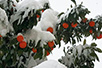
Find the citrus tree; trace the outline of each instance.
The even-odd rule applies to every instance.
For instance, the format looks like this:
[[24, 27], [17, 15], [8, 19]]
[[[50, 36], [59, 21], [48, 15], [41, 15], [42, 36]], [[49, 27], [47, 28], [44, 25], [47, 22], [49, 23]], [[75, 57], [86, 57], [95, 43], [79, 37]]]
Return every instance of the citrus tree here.
[[[46, 60], [46, 56], [48, 56], [54, 48], [58, 45], [61, 47], [61, 40], [65, 42], [66, 44], [70, 42], [73, 46], [76, 42], [80, 42], [83, 36], [86, 37], [90, 36], [90, 34], [93, 38], [94, 39], [101, 39], [102, 37], [101, 26], [102, 28], [102, 17], [100, 16], [98, 16], [94, 19], [89, 19], [85, 16], [91, 12], [87, 9], [89, 8], [85, 8], [82, 3], [78, 5], [77, 5], [75, 0], [70, 0], [74, 3], [73, 7], [71, 4], [71, 8], [65, 13], [64, 12], [60, 13], [59, 13], [55, 11], [51, 8], [48, 0], [37, 0], [39, 1], [33, 0], [23, 0], [21, 1], [17, 0], [18, 1], [12, 0], [0, 0], [0, 68], [15, 68], [13, 67], [20, 68], [28, 68], [32, 66], [34, 66]], [[96, 59], [99, 60], [97, 54], [94, 52], [97, 51], [101, 53], [102, 51], [101, 49], [96, 47], [97, 44], [93, 43], [92, 42], [91, 46], [87, 45], [84, 40], [84, 44], [79, 46], [75, 46], [71, 48], [68, 49], [68, 52], [65, 52], [65, 57], [59, 60], [60, 62], [64, 64], [69, 68], [73, 68], [77, 67], [79, 68], [83, 67], [92, 68], [94, 67], [94, 63], [92, 62]], [[68, 63], [66, 62], [70, 60], [65, 61], [66, 56], [68, 60], [68, 58], [72, 58], [70, 62], [71, 63]], [[30, 65], [32, 60], [34, 60], [38, 63], [31, 65]], [[78, 47], [81, 48], [81, 50], [78, 50]], [[82, 65], [79, 65], [80, 61]], [[89, 51], [91, 52], [87, 53], [85, 53]], [[73, 63], [72, 61], [73, 58]]]

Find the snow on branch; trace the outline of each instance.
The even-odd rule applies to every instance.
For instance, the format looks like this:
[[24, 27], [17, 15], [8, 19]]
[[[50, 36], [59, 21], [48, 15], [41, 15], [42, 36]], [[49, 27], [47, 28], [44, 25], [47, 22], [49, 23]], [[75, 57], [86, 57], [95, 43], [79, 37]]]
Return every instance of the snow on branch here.
[[73, 68], [87, 67], [94, 67], [94, 65], [93, 61], [98, 60], [99, 62], [99, 59], [96, 53], [96, 51], [102, 53], [101, 49], [100, 49], [95, 46], [98, 46], [94, 43], [90, 44], [92, 45], [84, 44], [86, 45], [80, 45], [74, 46], [70, 48], [69, 48], [67, 52], [63, 51], [65, 52], [65, 56], [62, 57], [62, 59], [59, 59], [60, 62], [64, 64], [69, 68], [75, 67]]
[[4, 10], [0, 8], [0, 33], [2, 36], [6, 36], [6, 35], [10, 30], [14, 30], [13, 29], [10, 23], [8, 22], [8, 18], [5, 11]]

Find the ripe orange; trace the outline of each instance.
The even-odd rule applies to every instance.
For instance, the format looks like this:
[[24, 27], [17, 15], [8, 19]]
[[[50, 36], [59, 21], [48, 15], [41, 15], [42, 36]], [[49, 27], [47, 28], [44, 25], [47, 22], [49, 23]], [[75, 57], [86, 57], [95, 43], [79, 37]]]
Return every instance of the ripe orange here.
[[91, 29], [88, 31], [91, 33], [93, 33], [93, 30]]
[[52, 41], [53, 42], [48, 42], [48, 46], [51, 48], [54, 46], [54, 42]]
[[98, 38], [96, 39], [101, 39], [102, 38], [102, 34], [98, 35], [100, 36], [95, 36]]
[[17, 35], [17, 40], [18, 42], [22, 42], [24, 39], [25, 38], [21, 35], [19, 35], [18, 37]]
[[84, 24], [87, 20], [87, 18], [84, 18], [82, 21]]
[[54, 48], [51, 48], [52, 51]]
[[95, 22], [94, 21], [90, 21], [89, 24], [90, 27], [94, 27], [95, 26]]
[[54, 28], [50, 27], [46, 30], [48, 31], [52, 33], [53, 33], [53, 29]]
[[0, 35], [1, 38], [3, 36], [1, 35]]
[[32, 48], [32, 50], [35, 54], [37, 51], [37, 49]]
[[50, 54], [47, 50], [46, 53], [47, 56]]
[[77, 25], [77, 23], [75, 24], [73, 24], [73, 21], [71, 25], [74, 29]]
[[17, 7], [15, 6], [17, 5], [13, 4], [14, 7]]
[[44, 12], [44, 10], [41, 11]]
[[38, 15], [36, 15], [38, 19], [39, 17], [41, 16], [37, 14]]
[[20, 42], [19, 46], [21, 47], [19, 48], [24, 48], [28, 45], [27, 44], [25, 41], [21, 41], [23, 42]]
[[68, 28], [70, 26], [66, 23], [64, 23], [62, 24], [63, 28]]

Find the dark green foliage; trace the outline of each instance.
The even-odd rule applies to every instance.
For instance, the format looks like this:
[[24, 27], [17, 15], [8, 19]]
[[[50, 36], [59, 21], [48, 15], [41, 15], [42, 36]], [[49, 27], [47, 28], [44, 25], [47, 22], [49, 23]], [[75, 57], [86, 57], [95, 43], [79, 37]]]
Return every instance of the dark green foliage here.
[[[102, 25], [102, 21], [101, 16], [97, 16], [97, 18], [96, 19], [87, 19], [86, 17], [85, 16], [91, 12], [81, 4], [77, 6], [75, 6], [75, 7], [70, 10], [72, 11], [67, 11], [70, 13], [68, 14], [64, 14], [67, 15], [63, 17], [62, 16], [61, 21], [58, 25], [56, 29], [57, 32], [56, 37], [58, 41], [58, 45], [59, 43], [60, 45], [59, 41], [60, 41], [62, 37], [63, 39], [63, 41], [67, 44], [69, 41], [71, 44], [75, 44], [76, 42], [80, 42], [82, 37], [82, 35], [86, 37], [90, 36], [90, 35], [94, 38], [92, 39], [97, 39], [97, 35], [98, 37], [100, 33], [101, 35], [101, 31], [100, 30], [102, 26], [101, 23]], [[93, 27], [90, 26], [89, 23], [90, 22], [92, 21], [95, 22], [95, 26]], [[70, 26], [68, 28], [64, 28], [63, 25], [63, 23], [66, 23]], [[72, 27], [72, 23], [76, 24], [77, 22], [77, 26], [76, 27]], [[83, 20], [86, 19], [88, 20], [85, 21], [84, 23]], [[90, 33], [90, 30], [92, 30], [92, 33]]]
[[[62, 59], [59, 59], [59, 63], [60, 62], [67, 66], [67, 68], [76, 68], [74, 67], [81, 68], [94, 68], [94, 64], [95, 60], [99, 61], [99, 59], [96, 53], [97, 52], [102, 52], [102, 50], [101, 49], [96, 47], [97, 45], [94, 43], [92, 43], [91, 46], [87, 45], [88, 44], [83, 45], [79, 45], [69, 48], [67, 52], [66, 53], [64, 49], [65, 56], [62, 57]], [[77, 49], [77, 47], [81, 47], [82, 49], [81, 53], [80, 54], [80, 49]]]

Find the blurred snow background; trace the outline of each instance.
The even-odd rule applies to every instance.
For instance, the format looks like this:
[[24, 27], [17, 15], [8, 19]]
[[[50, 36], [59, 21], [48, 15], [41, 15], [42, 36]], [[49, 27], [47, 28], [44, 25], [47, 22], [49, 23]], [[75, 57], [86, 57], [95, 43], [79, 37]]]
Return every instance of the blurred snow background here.
[[[93, 18], [98, 15], [102, 15], [102, 8], [101, 10], [102, 4], [102, 0], [77, 0], [77, 2], [79, 5], [82, 1], [83, 3], [83, 5], [88, 8], [91, 12], [90, 14], [85, 17], [89, 18]], [[62, 12], [66, 12], [66, 10], [71, 6], [69, 5], [74, 4], [69, 0], [49, 0], [52, 10], [53, 8], [55, 11]], [[71, 44], [67, 44], [65, 45], [62, 40], [61, 44], [62, 42], [62, 47], [60, 48], [58, 48], [58, 47], [53, 50], [52, 52], [53, 53], [48, 56], [49, 61], [50, 59], [57, 60], [60, 58], [62, 58], [60, 57], [64, 55], [63, 51], [63, 47], [69, 46], [71, 46]], [[96, 42], [98, 46], [96, 46], [102, 49], [102, 44], [101, 46], [102, 42], [102, 38], [101, 40], [92, 40], [92, 37], [91, 36], [85, 39], [87, 39], [87, 44], [91, 44], [92, 42]], [[95, 68], [100, 68], [101, 65], [102, 67], [101, 63], [102, 65], [102, 57], [101, 59], [102, 54], [99, 54], [98, 52], [98, 54], [100, 61], [101, 62], [97, 62], [96, 60], [95, 64]], [[79, 42], [81, 43], [77, 43], [76, 45], [81, 44], [84, 42]]]

